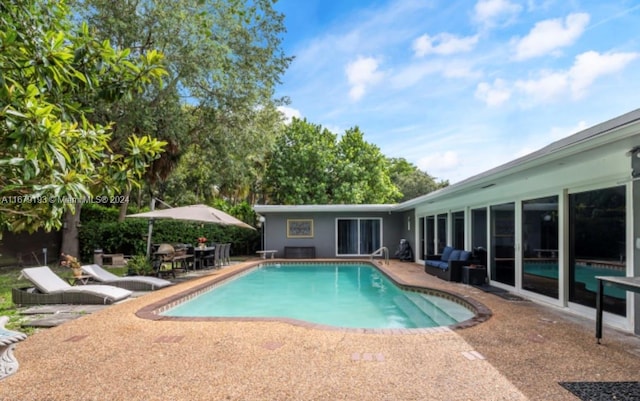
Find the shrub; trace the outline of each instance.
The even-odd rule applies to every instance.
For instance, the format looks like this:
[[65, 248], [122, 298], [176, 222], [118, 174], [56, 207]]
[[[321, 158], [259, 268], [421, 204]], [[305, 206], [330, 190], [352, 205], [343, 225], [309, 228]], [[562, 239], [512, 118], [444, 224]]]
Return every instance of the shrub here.
[[151, 261], [144, 255], [136, 255], [128, 260], [127, 265], [128, 270], [126, 275], [151, 275], [153, 271], [153, 267]]
[[[122, 253], [126, 255], [146, 254], [148, 227], [148, 220], [137, 218], [128, 218], [121, 222], [117, 222], [117, 213], [96, 211], [92, 211], [84, 220], [85, 214], [83, 208], [82, 223], [79, 231], [80, 251], [80, 260], [92, 260], [94, 250], [101, 249], [106, 253]], [[157, 244], [161, 243], [180, 244], [184, 243], [196, 245], [198, 237], [205, 237], [211, 242], [232, 244], [231, 252], [232, 256], [253, 254], [260, 247], [260, 232], [239, 227], [171, 220], [155, 220], [153, 224], [152, 243]]]

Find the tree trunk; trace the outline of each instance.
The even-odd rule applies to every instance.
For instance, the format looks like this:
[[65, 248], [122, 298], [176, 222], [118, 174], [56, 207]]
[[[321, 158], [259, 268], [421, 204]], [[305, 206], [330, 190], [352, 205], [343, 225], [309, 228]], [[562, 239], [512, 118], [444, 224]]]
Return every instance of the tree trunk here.
[[123, 222], [127, 213], [127, 210], [131, 193], [131, 189], [128, 189], [125, 194], [125, 196], [124, 200], [120, 205], [118, 222]]
[[75, 205], [76, 210], [74, 215], [68, 211], [64, 214], [63, 223], [62, 236], [61, 253], [68, 254], [74, 256], [79, 257], [79, 229], [81, 204]]

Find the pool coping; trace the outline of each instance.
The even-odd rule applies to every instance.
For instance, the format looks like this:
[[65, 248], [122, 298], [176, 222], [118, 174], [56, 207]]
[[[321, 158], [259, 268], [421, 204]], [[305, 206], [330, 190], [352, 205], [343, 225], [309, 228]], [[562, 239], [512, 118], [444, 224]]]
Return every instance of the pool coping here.
[[[484, 304], [468, 296], [464, 296], [456, 292], [408, 284], [400, 277], [384, 267], [366, 259], [271, 259], [267, 261], [261, 260], [249, 263], [231, 271], [224, 272], [200, 284], [152, 303], [139, 309], [135, 314], [139, 318], [156, 321], [218, 322], [224, 321], [253, 322], [276, 322], [289, 324], [310, 329], [366, 334], [418, 334], [444, 332], [472, 327], [488, 320], [492, 315], [491, 310]], [[291, 318], [275, 317], [182, 317], [161, 315], [161, 313], [195, 297], [226, 281], [249, 271], [259, 266], [283, 263], [311, 263], [324, 264], [337, 262], [351, 264], [367, 264], [376, 268], [403, 290], [411, 291], [441, 296], [451, 301], [462, 304], [475, 311], [474, 317], [452, 325], [429, 328], [382, 328], [353, 328], [325, 325]]]

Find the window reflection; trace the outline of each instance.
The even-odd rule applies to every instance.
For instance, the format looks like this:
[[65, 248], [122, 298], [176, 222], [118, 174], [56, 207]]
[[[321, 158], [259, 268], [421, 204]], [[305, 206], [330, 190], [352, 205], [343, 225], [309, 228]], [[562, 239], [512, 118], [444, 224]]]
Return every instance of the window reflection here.
[[[597, 285], [596, 276], [626, 276], [626, 260], [625, 256], [626, 244], [626, 211], [625, 188], [621, 186], [573, 194], [569, 196], [570, 208], [570, 254], [569, 277], [569, 301], [595, 308]], [[605, 287], [603, 310], [626, 317], [626, 292], [617, 288]]]
[[558, 299], [559, 295], [558, 234], [558, 196], [552, 196], [532, 200], [524, 201], [522, 207], [522, 257], [523, 262], [522, 285], [523, 289]]

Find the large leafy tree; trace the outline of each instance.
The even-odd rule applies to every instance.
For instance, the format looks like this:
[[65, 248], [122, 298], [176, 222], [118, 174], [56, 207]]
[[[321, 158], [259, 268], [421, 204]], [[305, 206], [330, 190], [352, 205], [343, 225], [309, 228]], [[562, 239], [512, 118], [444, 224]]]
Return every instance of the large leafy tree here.
[[115, 154], [109, 146], [111, 125], [91, 123], [86, 117], [89, 112], [84, 103], [110, 102], [130, 96], [164, 75], [161, 53], [151, 52], [132, 57], [128, 50], [115, 50], [108, 42], [95, 40], [85, 24], [73, 25], [68, 21], [69, 13], [63, 2], [25, 0], [0, 4], [0, 201], [0, 225], [3, 231], [28, 231], [57, 229], [61, 227], [64, 212], [75, 212], [82, 200], [107, 201], [108, 197], [139, 184], [149, 163], [161, 153], [164, 144], [145, 135], [127, 135], [123, 140], [121, 152]]
[[[211, 196], [238, 197], [249, 196], [253, 186], [250, 182], [260, 178], [251, 175], [261, 172], [254, 166], [273, 142], [280, 120], [265, 118], [266, 111], [275, 109], [274, 88], [291, 60], [281, 50], [281, 35], [284, 31], [283, 15], [274, 10], [272, 0], [257, 0], [249, 2], [242, 0], [121, 0], [115, 8], [112, 0], [74, 0], [75, 10], [97, 28], [96, 34], [132, 51], [142, 53], [155, 49], [161, 50], [166, 58], [168, 73], [163, 87], [152, 87], [129, 102], [123, 102], [117, 107], [97, 108], [96, 117], [117, 121], [116, 138], [121, 130], [149, 130], [169, 143], [168, 150], [154, 164], [147, 177], [148, 183], [157, 196], [186, 200], [209, 201]], [[194, 186], [176, 182], [178, 177]]]
[[393, 202], [400, 197], [400, 193], [389, 177], [388, 164], [386, 159], [378, 147], [365, 141], [362, 132], [356, 127], [346, 131], [337, 144], [336, 170], [334, 174], [333, 197], [333, 203], [368, 204], [377, 204]]
[[392, 181], [402, 194], [400, 201], [406, 201], [431, 192], [449, 185], [447, 180], [437, 182], [435, 178], [403, 158], [389, 158], [390, 172], [390, 177]]
[[363, 134], [357, 127], [347, 130], [341, 139], [327, 129], [304, 120], [294, 118], [277, 142], [268, 165], [265, 181], [266, 202], [277, 204], [353, 204], [393, 202], [401, 195], [390, 180], [387, 161], [377, 147], [364, 141]]
[[268, 197], [268, 202], [278, 204], [319, 204], [332, 203], [331, 190], [334, 178], [334, 170], [336, 158], [336, 135], [319, 125], [315, 125], [307, 121], [294, 118], [277, 141], [272, 155], [269, 162], [265, 179], [265, 186]]

